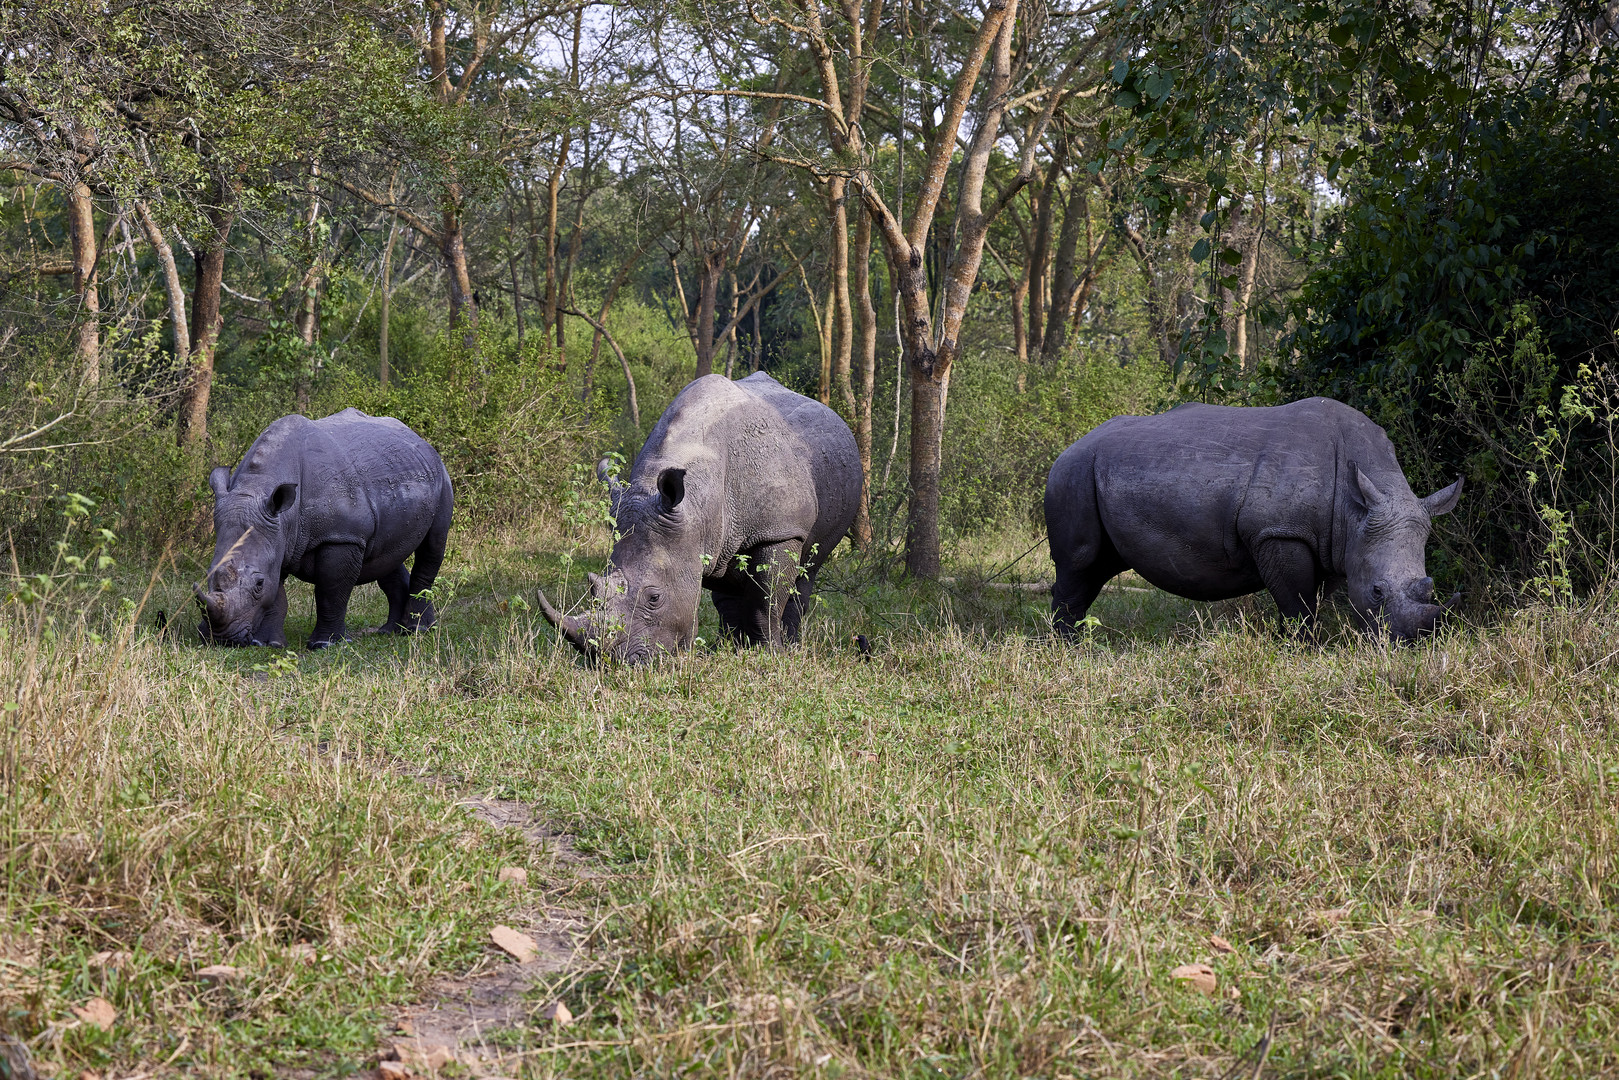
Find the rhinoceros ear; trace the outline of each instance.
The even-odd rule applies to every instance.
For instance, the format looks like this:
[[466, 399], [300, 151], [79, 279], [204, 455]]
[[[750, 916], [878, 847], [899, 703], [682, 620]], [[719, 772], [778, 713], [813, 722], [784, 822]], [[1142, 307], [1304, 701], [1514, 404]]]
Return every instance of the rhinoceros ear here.
[[1463, 487], [1463, 478], [1459, 478], [1455, 483], [1428, 496], [1421, 500], [1430, 517], [1436, 517], [1450, 512], [1457, 506]]
[[228, 489], [230, 470], [227, 466], [218, 466], [211, 471], [209, 478], [209, 484], [216, 497], [225, 495]]
[[1386, 500], [1386, 496], [1375, 485], [1357, 466], [1351, 463], [1360, 499], [1366, 508], [1370, 509], [1380, 505]]
[[285, 483], [278, 486], [270, 496], [267, 506], [267, 512], [272, 517], [277, 517], [294, 504], [299, 486], [295, 483]]
[[607, 486], [610, 499], [615, 506], [625, 486], [612, 472], [612, 463], [608, 458], [603, 458], [597, 463], [596, 472], [599, 481]]
[[658, 485], [662, 500], [662, 508], [664, 512], [670, 511], [680, 504], [685, 495], [685, 479], [687, 470], [683, 468], [666, 468], [659, 474]]

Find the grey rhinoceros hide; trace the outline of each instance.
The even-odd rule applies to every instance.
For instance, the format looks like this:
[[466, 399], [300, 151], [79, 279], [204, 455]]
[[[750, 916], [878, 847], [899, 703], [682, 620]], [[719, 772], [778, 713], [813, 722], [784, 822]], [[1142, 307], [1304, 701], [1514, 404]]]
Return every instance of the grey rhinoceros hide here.
[[605, 576], [591, 575], [592, 609], [583, 617], [561, 616], [540, 593], [541, 609], [569, 642], [590, 656], [604, 655], [631, 663], [688, 648], [694, 640], [702, 589], [711, 591], [724, 635], [742, 643], [794, 642], [820, 567], [853, 523], [862, 482], [858, 450], [849, 426], [829, 407], [790, 391], [762, 371], [735, 382], [715, 373], [689, 383], [662, 416], [637, 457], [625, 484], [609, 479], [604, 461], [598, 470], [610, 487], [617, 536]]
[[[452, 485], [438, 453], [396, 418], [371, 417], [352, 408], [317, 421], [296, 414], [276, 420], [257, 439], [234, 471], [222, 466], [211, 472], [217, 547], [206, 581], [195, 590], [207, 616], [198, 629], [205, 641], [233, 645], [285, 645], [284, 622], [287, 604], [284, 580], [289, 575], [314, 584], [317, 622], [307, 645], [316, 649], [346, 639], [346, 610], [355, 585], [375, 581], [389, 599], [389, 617], [381, 631], [408, 632], [432, 626], [435, 616], [431, 603], [418, 595], [431, 587], [443, 561], [453, 507]], [[414, 555], [409, 573], [403, 564]]]
[[1280, 406], [1245, 408], [1190, 404], [1150, 417], [1118, 417], [1103, 424], [1065, 450], [1048, 474], [1044, 510], [1056, 576], [1051, 596], [1057, 629], [1072, 634], [1107, 580], [1129, 568], [1159, 588], [1195, 600], [1220, 600], [1269, 589], [1283, 617], [1312, 623], [1322, 591], [1344, 583], [1362, 628], [1382, 627], [1399, 640], [1432, 630], [1442, 609], [1435, 603], [1424, 551], [1432, 517], [1449, 512], [1459, 500], [1462, 480], [1422, 500], [1413, 495], [1384, 431], [1364, 415], [1337, 401], [1315, 397]]

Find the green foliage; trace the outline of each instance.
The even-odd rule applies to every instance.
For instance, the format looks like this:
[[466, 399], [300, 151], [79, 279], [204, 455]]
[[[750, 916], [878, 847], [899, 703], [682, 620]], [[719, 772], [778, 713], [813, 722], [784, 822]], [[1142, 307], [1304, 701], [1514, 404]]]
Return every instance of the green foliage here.
[[1559, 411], [1566, 393], [1619, 359], [1613, 296], [1619, 295], [1619, 90], [1610, 67], [1598, 66], [1595, 79], [1566, 97], [1539, 83], [1479, 100], [1467, 126], [1465, 147], [1426, 132], [1392, 136], [1378, 148], [1329, 231], [1332, 256], [1309, 277], [1298, 304], [1297, 362], [1283, 384], [1294, 395], [1318, 393], [1355, 404], [1389, 429], [1410, 472], [1430, 484], [1463, 472], [1472, 484], [1462, 538], [1485, 565], [1525, 578], [1536, 572], [1541, 552], [1546, 520], [1521, 481], [1537, 459], [1534, 440], [1548, 422], [1571, 422], [1558, 451], [1570, 462], [1563, 491], [1578, 529], [1594, 539], [1599, 530], [1581, 518], [1604, 503], [1615, 465], [1600, 425], [1575, 423]]
[[970, 400], [971, 406], [950, 409], [945, 430], [941, 517], [944, 528], [963, 536], [1002, 526], [1043, 522], [1042, 502], [1047, 471], [1064, 449], [1091, 429], [1115, 415], [1157, 411], [1170, 390], [1168, 376], [1158, 364], [1140, 363], [1122, 366], [1109, 355], [1074, 350], [1050, 368], [1029, 364], [1027, 391], [1017, 392], [1015, 365], [967, 362], [956, 369], [951, 393], [953, 400]]
[[472, 344], [443, 333], [423, 358], [383, 389], [369, 372], [339, 373], [318, 397], [321, 416], [350, 405], [370, 414], [394, 416], [426, 439], [443, 457], [455, 488], [458, 527], [499, 525], [520, 521], [557, 502], [568, 477], [568, 467], [598, 441], [606, 416], [603, 409], [580, 404], [545, 344], [531, 337], [522, 347], [486, 328]]

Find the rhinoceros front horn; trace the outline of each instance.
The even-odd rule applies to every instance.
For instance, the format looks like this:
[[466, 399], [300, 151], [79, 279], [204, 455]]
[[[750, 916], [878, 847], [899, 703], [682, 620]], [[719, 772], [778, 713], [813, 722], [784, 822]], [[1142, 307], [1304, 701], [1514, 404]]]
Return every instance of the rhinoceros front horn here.
[[589, 652], [583, 620], [577, 617], [563, 615], [555, 609], [544, 594], [543, 589], [536, 589], [536, 597], [540, 608], [545, 618], [570, 644], [583, 653]]

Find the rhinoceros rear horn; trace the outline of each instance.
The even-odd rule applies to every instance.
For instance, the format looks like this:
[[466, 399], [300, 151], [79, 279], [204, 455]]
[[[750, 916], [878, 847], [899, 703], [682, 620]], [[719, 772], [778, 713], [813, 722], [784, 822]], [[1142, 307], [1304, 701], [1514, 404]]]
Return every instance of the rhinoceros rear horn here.
[[536, 589], [536, 599], [544, 617], [569, 643], [581, 652], [588, 652], [587, 636], [584, 629], [583, 620], [576, 617], [564, 615], [557, 611], [545, 595], [542, 589]]
[[231, 470], [225, 466], [218, 466], [211, 471], [209, 478], [210, 487], [216, 496], [222, 496], [227, 493]]
[[604, 458], [597, 463], [596, 474], [599, 480], [606, 485], [609, 491], [610, 498], [616, 501], [623, 489], [623, 485], [612, 472], [612, 463], [610, 459]]

